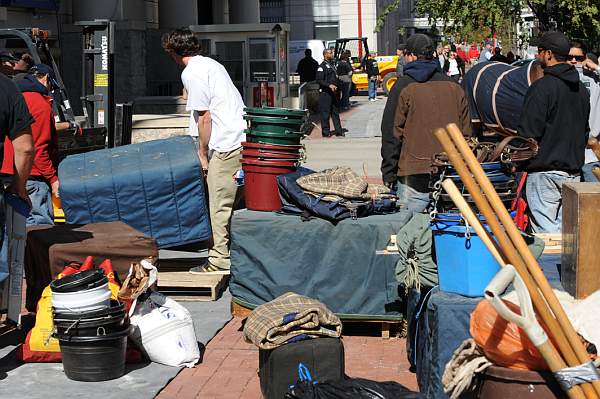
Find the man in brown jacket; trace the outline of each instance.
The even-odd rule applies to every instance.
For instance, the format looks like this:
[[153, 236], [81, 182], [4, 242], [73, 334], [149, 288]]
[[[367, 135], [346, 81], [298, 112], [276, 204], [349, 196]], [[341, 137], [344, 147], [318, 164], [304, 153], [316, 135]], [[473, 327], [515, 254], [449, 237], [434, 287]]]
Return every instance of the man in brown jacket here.
[[455, 122], [466, 137], [472, 134], [467, 101], [461, 86], [441, 71], [439, 64], [434, 57], [434, 46], [430, 38], [423, 34], [414, 34], [407, 40], [405, 57], [407, 64], [404, 69], [404, 76], [399, 78], [389, 94], [382, 122], [382, 171], [384, 183], [390, 187], [397, 186], [397, 193], [402, 203], [412, 212], [422, 212], [428, 207], [430, 200], [429, 184], [433, 155], [442, 151], [441, 146], [434, 136], [434, 130]]

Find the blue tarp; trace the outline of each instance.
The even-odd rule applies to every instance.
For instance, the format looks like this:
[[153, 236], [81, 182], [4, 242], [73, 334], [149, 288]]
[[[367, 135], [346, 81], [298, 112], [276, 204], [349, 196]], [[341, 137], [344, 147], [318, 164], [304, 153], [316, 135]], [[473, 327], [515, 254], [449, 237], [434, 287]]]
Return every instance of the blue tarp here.
[[120, 220], [134, 228], [156, 239], [160, 247], [169, 247], [208, 240], [211, 236], [210, 223], [207, 208], [204, 182], [194, 142], [190, 136], [180, 136], [69, 156], [59, 165], [60, 193], [62, 206], [68, 224], [85, 224]]

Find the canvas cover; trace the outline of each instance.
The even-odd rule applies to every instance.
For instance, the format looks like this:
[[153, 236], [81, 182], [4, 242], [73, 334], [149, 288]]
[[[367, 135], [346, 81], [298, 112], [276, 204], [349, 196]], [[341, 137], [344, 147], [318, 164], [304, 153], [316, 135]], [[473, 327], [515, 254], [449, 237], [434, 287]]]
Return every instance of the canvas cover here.
[[391, 234], [395, 234], [413, 215], [409, 212], [402, 211], [388, 215], [374, 215], [355, 220], [345, 219], [334, 225], [325, 220], [316, 218], [303, 222], [298, 216], [249, 211], [240, 211], [235, 214], [232, 221], [231, 242], [231, 271], [230, 290], [235, 299], [249, 305], [257, 306], [270, 301], [287, 292], [292, 292], [319, 300], [336, 314], [396, 319], [400, 317], [399, 306], [398, 284], [395, 277], [395, 267], [398, 260], [398, 255], [377, 255], [375, 251], [386, 249]]
[[504, 132], [508, 134], [516, 134], [525, 95], [531, 83], [529, 75], [533, 62], [528, 63], [520, 67], [513, 66], [498, 62], [483, 62], [475, 65], [466, 73], [462, 83], [468, 100], [471, 119], [475, 122], [480, 122], [489, 129]]
[[120, 220], [147, 235], [156, 239], [161, 248], [209, 240], [211, 236], [210, 224], [206, 201], [205, 187], [195, 145], [191, 136], [180, 136], [161, 140], [157, 140], [69, 156], [59, 165], [60, 193], [62, 205], [68, 224], [85, 224]]

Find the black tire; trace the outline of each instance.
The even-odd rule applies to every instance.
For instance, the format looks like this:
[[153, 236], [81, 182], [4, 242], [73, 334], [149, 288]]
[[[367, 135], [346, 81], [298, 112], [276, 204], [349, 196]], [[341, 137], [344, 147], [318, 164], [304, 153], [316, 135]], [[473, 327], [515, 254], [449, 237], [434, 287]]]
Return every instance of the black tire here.
[[386, 96], [389, 95], [389, 92], [393, 86], [393, 85], [397, 79], [396, 73], [395, 72], [391, 72], [387, 74], [386, 74], [382, 82], [382, 86]]

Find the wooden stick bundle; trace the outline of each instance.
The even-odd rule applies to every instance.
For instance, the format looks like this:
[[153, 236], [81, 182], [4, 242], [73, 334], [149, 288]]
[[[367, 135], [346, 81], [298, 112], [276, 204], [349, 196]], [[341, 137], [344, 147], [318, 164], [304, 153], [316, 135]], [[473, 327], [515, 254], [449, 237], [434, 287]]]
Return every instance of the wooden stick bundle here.
[[[491, 183], [470, 149], [457, 126], [452, 124], [445, 129], [438, 129], [435, 134], [472, 197], [478, 208], [484, 216], [498, 243], [497, 249], [502, 259], [513, 265], [525, 283], [529, 292], [536, 311], [549, 328], [565, 363], [570, 367], [589, 362], [589, 357], [583, 346], [537, 262], [529, 250], [521, 234], [515, 225]], [[571, 388], [568, 393], [572, 398], [598, 398], [600, 394], [600, 383], [597, 381], [592, 384], [585, 384]], [[490, 239], [484, 239], [484, 243], [495, 243]], [[553, 366], [558, 367], [558, 363], [554, 362]]]

